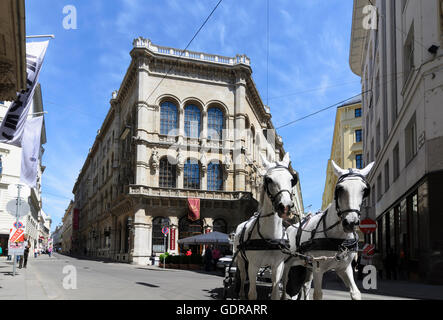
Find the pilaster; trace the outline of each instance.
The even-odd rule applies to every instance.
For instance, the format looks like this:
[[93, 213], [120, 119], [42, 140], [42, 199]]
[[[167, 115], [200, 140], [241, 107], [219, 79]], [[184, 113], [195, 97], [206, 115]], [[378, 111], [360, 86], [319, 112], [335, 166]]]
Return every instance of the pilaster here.
[[152, 217], [146, 215], [146, 209], [139, 207], [135, 212], [134, 216], [133, 225], [133, 231], [134, 239], [133, 244], [132, 263], [140, 265], [147, 265], [150, 261], [150, 254], [152, 250]]

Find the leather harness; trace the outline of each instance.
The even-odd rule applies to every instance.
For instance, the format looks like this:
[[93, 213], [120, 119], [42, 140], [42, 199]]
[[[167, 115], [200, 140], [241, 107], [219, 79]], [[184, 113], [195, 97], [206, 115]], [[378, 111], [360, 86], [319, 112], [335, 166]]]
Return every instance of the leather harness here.
[[[328, 210], [325, 211], [317, 224], [316, 228], [311, 231], [304, 230], [303, 228], [311, 218], [310, 216], [301, 221], [296, 234], [296, 244], [297, 250], [295, 255], [289, 253], [289, 240], [284, 226], [281, 239], [265, 239], [260, 231], [260, 218], [270, 217], [275, 212], [262, 216], [257, 212], [251, 219], [255, 219], [254, 224], [249, 232], [246, 241], [245, 238], [247, 222], [244, 226], [240, 236], [238, 249], [233, 259], [234, 260], [236, 255], [240, 252], [243, 258], [247, 261], [245, 251], [279, 250], [290, 255], [286, 261], [296, 256], [300, 256], [309, 251], [319, 250], [343, 252], [348, 251], [354, 252], [358, 250], [358, 244], [359, 238], [355, 231], [353, 239], [345, 239], [329, 238], [326, 232], [339, 225], [343, 214], [351, 212], [356, 212], [360, 216], [360, 211], [356, 209], [340, 210], [338, 203], [338, 184], [350, 177], [356, 177], [361, 178], [367, 187], [365, 191], [364, 198], [368, 196], [370, 191], [370, 186], [363, 175], [356, 173], [349, 169], [349, 173], [341, 176], [337, 181], [334, 199], [336, 203], [337, 214], [340, 219], [333, 225], [326, 227], [326, 218]], [[291, 194], [291, 200], [293, 195], [287, 190], [282, 190], [275, 195], [271, 195], [269, 191], [265, 178], [265, 189], [275, 208], [275, 201], [277, 196], [283, 192], [287, 192]], [[311, 232], [311, 236], [309, 240], [301, 243], [301, 237], [303, 232]], [[260, 239], [251, 239], [252, 232], [256, 226]], [[326, 236], [323, 238], [315, 238], [316, 232], [322, 232]], [[320, 224], [323, 224], [323, 230], [318, 231]], [[278, 166], [274, 168], [282, 168], [289, 169], [282, 166]], [[297, 176], [291, 173], [295, 180]]]

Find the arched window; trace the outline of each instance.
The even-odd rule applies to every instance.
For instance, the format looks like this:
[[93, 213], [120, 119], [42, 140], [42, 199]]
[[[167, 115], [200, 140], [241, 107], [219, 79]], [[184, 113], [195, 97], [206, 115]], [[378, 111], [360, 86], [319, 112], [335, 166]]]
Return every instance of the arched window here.
[[208, 139], [218, 140], [222, 140], [223, 122], [223, 112], [218, 108], [210, 108], [208, 111]]
[[176, 176], [177, 178], [176, 171], [176, 165], [171, 165], [168, 160], [166, 156], [160, 160], [159, 171], [159, 187], [164, 188], [176, 188]]
[[215, 231], [223, 233], [227, 233], [227, 224], [225, 220], [221, 219], [215, 219], [213, 223], [213, 231]]
[[170, 223], [170, 222], [169, 218], [159, 217], [158, 217], [153, 220], [152, 227], [152, 249], [153, 253], [163, 253], [167, 252], [168, 248], [168, 241], [166, 241], [166, 246], [165, 243], [165, 238], [162, 232], [162, 228], [165, 227], [169, 227]]
[[185, 115], [185, 120], [184, 124], [185, 128], [185, 135], [186, 137], [195, 138], [199, 138], [201, 126], [201, 114], [200, 110], [197, 106], [193, 105], [190, 105], [186, 106], [184, 111]]
[[221, 166], [219, 163], [210, 163], [208, 167], [207, 174], [208, 179], [207, 184], [208, 191], [222, 191], [223, 189], [223, 174]]
[[160, 117], [160, 134], [165, 135], [175, 135], [178, 128], [178, 123], [177, 108], [173, 103], [169, 102], [165, 102], [161, 104]]
[[184, 188], [187, 189], [200, 189], [200, 168], [199, 164], [194, 161], [190, 160], [187, 160], [184, 166]]

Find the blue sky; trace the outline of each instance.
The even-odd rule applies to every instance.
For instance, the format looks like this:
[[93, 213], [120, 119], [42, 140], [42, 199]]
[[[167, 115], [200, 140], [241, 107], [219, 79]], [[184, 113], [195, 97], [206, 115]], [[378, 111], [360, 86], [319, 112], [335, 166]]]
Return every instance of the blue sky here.
[[[140, 36], [151, 39], [153, 43], [183, 49], [219, 0], [33, 0], [26, 3], [27, 35], [53, 34], [57, 37], [50, 42], [40, 79], [46, 115], [47, 144], [43, 161], [47, 168], [42, 178], [43, 208], [53, 219], [53, 230], [59, 223], [72, 196], [72, 188], [84, 161], [108, 110], [112, 91], [118, 89], [129, 64], [133, 38]], [[269, 102], [276, 127], [359, 93], [361, 89], [359, 78], [351, 72], [348, 63], [353, 0], [270, 0]], [[254, 79], [265, 103], [267, 95], [266, 80], [266, 39], [267, 0], [223, 0], [220, 6], [188, 49], [229, 56], [246, 53], [251, 59]], [[335, 114], [335, 108], [278, 131], [283, 138], [285, 149], [291, 153], [293, 166], [300, 174], [305, 207], [312, 205], [312, 211], [320, 208], [331, 145]], [[73, 4], [77, 10], [77, 30], [63, 29], [63, 7]]]

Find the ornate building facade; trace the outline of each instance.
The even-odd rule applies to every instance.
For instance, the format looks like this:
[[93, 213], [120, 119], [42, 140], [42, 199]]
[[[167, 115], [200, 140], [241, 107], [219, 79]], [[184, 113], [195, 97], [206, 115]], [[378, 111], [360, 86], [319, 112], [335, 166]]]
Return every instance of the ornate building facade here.
[[[275, 136], [269, 108], [263, 104], [253, 80], [249, 57], [238, 55], [232, 58], [209, 54], [179, 50], [155, 45], [149, 39], [139, 38], [133, 41], [132, 60], [119, 90], [113, 93], [109, 111], [73, 188], [75, 208], [78, 212], [78, 227], [73, 225], [73, 250], [85, 254], [144, 265], [152, 263], [152, 258], [166, 251], [176, 255], [182, 251], [177, 242], [181, 238], [212, 231], [232, 232], [239, 223], [247, 219], [255, 212], [261, 181], [259, 171], [261, 166], [260, 153], [272, 159], [282, 160], [284, 153], [281, 137]], [[192, 221], [188, 217], [188, 199], [200, 199], [200, 216]], [[294, 190], [297, 211], [304, 212], [299, 183]], [[168, 225], [170, 231], [166, 245], [161, 229]], [[199, 253], [202, 248], [192, 248]]]

